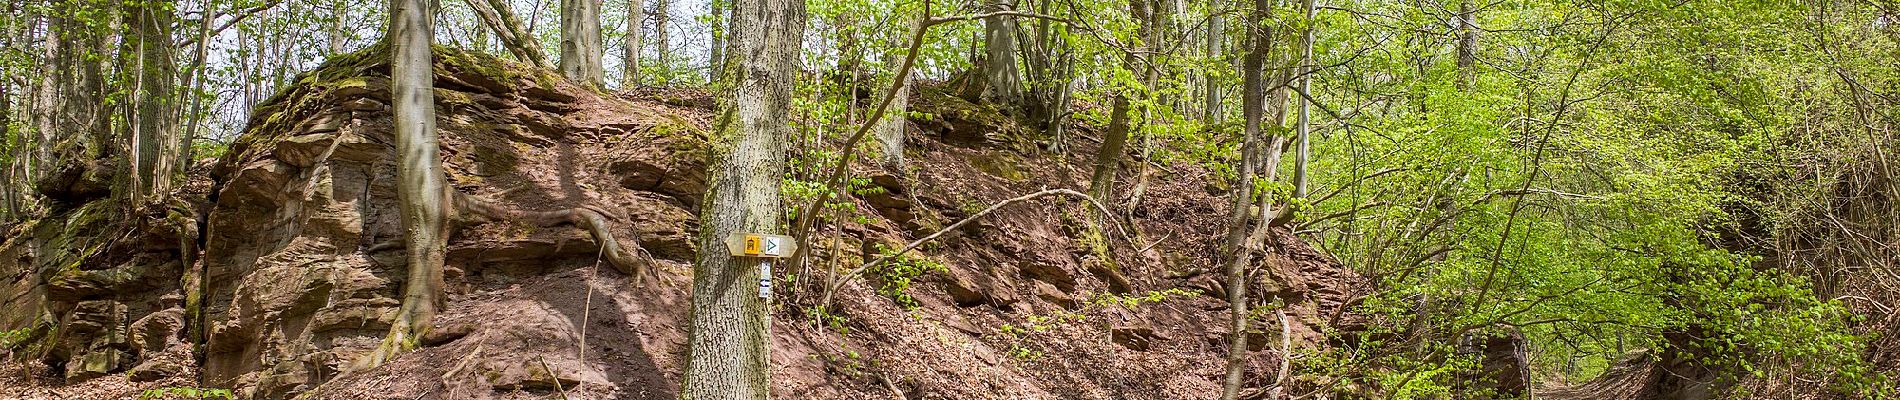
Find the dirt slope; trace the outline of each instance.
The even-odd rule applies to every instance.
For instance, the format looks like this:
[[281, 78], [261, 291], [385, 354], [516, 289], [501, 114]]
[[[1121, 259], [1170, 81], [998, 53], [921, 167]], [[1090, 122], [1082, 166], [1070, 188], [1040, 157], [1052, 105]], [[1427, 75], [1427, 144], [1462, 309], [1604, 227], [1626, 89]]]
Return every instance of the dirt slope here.
[[[592, 205], [624, 212], [612, 224], [617, 237], [636, 240], [659, 264], [657, 279], [642, 285], [598, 262], [592, 239], [577, 228], [466, 220], [453, 236], [448, 259], [450, 298], [426, 347], [373, 370], [345, 372], [351, 360], [376, 346], [396, 308], [403, 270], [396, 216], [384, 58], [373, 50], [331, 61], [258, 109], [250, 126], [200, 184], [174, 207], [126, 214], [94, 195], [11, 233], [0, 251], [0, 292], [12, 307], [0, 312], [0, 329], [25, 333], [5, 346], [21, 356], [0, 372], [0, 398], [121, 398], [144, 388], [191, 385], [234, 389], [242, 398], [542, 398], [563, 392], [575, 398], [674, 398], [684, 354], [696, 209], [703, 186], [702, 136], [710, 118], [706, 100], [686, 92], [605, 97], [488, 56], [438, 49], [438, 119], [450, 181], [459, 192], [517, 209], [540, 211]], [[854, 197], [861, 219], [825, 229], [807, 269], [781, 268], [773, 336], [774, 393], [782, 398], [1100, 398], [1204, 399], [1217, 396], [1225, 326], [1213, 251], [1226, 210], [1206, 172], [1182, 165], [1153, 167], [1147, 195], [1112, 227], [1092, 230], [1082, 202], [1053, 198], [1012, 206], [921, 249], [918, 275], [881, 267], [844, 286], [831, 313], [814, 314], [816, 280], [948, 224], [996, 201], [1045, 188], [1084, 188], [1091, 143], [1059, 159], [1038, 151], [1020, 128], [998, 123], [992, 111], [925, 89], [916, 102], [931, 117], [913, 120], [908, 171], [856, 170], [876, 188]], [[1355, 278], [1290, 235], [1280, 234], [1255, 290], [1286, 304], [1296, 343], [1313, 347]], [[1271, 378], [1282, 359], [1277, 321], [1267, 321], [1256, 339], [1249, 378], [1258, 386]], [[1128, 193], [1143, 161], [1127, 159], [1121, 193]]]

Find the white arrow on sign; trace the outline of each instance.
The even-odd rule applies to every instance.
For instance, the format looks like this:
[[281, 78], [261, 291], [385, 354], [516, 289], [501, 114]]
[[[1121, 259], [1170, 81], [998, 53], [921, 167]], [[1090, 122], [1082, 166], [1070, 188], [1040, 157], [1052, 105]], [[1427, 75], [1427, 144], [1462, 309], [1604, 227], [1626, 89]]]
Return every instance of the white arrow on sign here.
[[790, 236], [740, 232], [729, 235], [725, 240], [731, 256], [742, 256], [776, 258], [788, 257], [795, 252], [797, 246], [794, 238]]

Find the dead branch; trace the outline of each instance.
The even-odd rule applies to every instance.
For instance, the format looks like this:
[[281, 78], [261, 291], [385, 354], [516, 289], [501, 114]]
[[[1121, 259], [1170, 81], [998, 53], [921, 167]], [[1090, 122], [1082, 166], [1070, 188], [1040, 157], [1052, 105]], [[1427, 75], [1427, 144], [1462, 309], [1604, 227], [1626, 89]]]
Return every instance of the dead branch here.
[[931, 1], [925, 1], [922, 10], [922, 18], [913, 29], [908, 45], [906, 55], [893, 76], [898, 77], [885, 92], [878, 106], [865, 119], [843, 145], [840, 156], [827, 173], [825, 185], [829, 190], [820, 191], [807, 207], [801, 209], [791, 231], [798, 245], [792, 259], [809, 247], [807, 238], [812, 226], [816, 221], [817, 210], [835, 193], [843, 191], [844, 177], [851, 162], [857, 154], [856, 147], [886, 114], [897, 93], [910, 80], [901, 78], [908, 76], [915, 64], [929, 28], [945, 23], [974, 20], [994, 16], [1005, 16], [1038, 18], [1067, 23], [1066, 19], [1032, 13], [1009, 10], [980, 14], [932, 18], [930, 9]]
[[[1053, 195], [1064, 195], [1084, 199], [1105, 215], [1111, 215], [1108, 208], [1087, 195], [1070, 189], [1048, 189], [1001, 201], [944, 228], [909, 243], [901, 249], [866, 262], [848, 272], [845, 276], [856, 276], [871, 267], [903, 255], [923, 244], [956, 230], [974, 221], [990, 214], [1008, 205]], [[832, 294], [848, 280], [840, 279], [826, 288], [821, 305], [831, 304]], [[1108, 223], [1120, 229], [1120, 225], [1111, 222]], [[1126, 237], [1126, 231], [1121, 234]]]

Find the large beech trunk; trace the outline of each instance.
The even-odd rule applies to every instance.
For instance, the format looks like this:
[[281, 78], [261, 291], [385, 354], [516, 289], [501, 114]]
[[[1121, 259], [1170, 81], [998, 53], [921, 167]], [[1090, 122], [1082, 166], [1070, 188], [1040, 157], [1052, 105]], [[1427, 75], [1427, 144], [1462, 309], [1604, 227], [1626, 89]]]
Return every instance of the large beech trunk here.
[[623, 54], [623, 72], [621, 85], [623, 89], [629, 89], [637, 87], [640, 83], [639, 58], [642, 46], [643, 33], [642, 22], [644, 15], [644, 0], [627, 0], [627, 10], [628, 16], [626, 21]]
[[388, 40], [392, 48], [392, 105], [396, 140], [399, 213], [404, 233], [404, 244], [408, 273], [400, 308], [386, 338], [379, 348], [358, 362], [357, 368], [373, 368], [417, 346], [421, 338], [431, 330], [443, 285], [443, 267], [446, 242], [447, 190], [435, 131], [431, 50], [433, 17], [429, 2], [422, 0], [393, 0]]
[[[1012, 16], [993, 16], [984, 19], [985, 54], [982, 66], [986, 81], [982, 95], [983, 99], [1006, 108], [1014, 108], [1021, 97], [1021, 74], [1016, 63], [1017, 22]], [[988, 12], [1015, 10], [1015, 0], [993, 0], [986, 7]]]
[[734, 33], [726, 84], [731, 96], [720, 102], [720, 115], [713, 139], [715, 151], [708, 163], [713, 166], [702, 209], [692, 296], [691, 331], [682, 399], [767, 399], [770, 393], [768, 352], [770, 339], [767, 302], [757, 293], [762, 259], [733, 257], [726, 251], [725, 236], [738, 232], [780, 233], [784, 215], [779, 198], [779, 183], [786, 169], [785, 142], [790, 136], [790, 100], [806, 18], [803, 0], [736, 0], [732, 13]]
[[561, 35], [559, 69], [564, 77], [592, 88], [598, 89], [603, 86], [604, 76], [601, 58], [603, 53], [601, 32], [600, 15], [601, 0], [564, 0], [561, 12], [562, 24]]

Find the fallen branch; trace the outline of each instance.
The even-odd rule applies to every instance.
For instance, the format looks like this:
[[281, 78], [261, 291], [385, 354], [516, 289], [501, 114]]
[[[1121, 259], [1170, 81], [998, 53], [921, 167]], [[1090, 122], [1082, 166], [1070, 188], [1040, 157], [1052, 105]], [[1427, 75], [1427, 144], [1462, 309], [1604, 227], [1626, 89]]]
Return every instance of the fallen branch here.
[[[866, 262], [851, 270], [846, 276], [856, 276], [871, 267], [903, 255], [927, 242], [934, 240], [948, 233], [990, 214], [1007, 205], [1053, 195], [1065, 195], [1084, 199], [1105, 215], [1111, 215], [1108, 208], [1088, 195], [1069, 189], [1048, 189], [1001, 201], [931, 234], [915, 240], [896, 251]], [[830, 305], [834, 292], [849, 280], [841, 279], [827, 287], [820, 305]], [[1109, 223], [1119, 229], [1121, 225]], [[1126, 238], [1126, 231], [1121, 231], [1122, 235]]]
[[566, 399], [570, 398], [565, 390], [559, 382], [559, 378], [546, 362], [544, 356], [538, 357], [539, 362], [546, 372], [548, 373], [550, 381], [555, 385], [555, 387], [560, 394], [562, 399]]
[[607, 211], [589, 206], [552, 211], [523, 211], [510, 209], [456, 192], [453, 203], [458, 211], [481, 216], [488, 219], [523, 222], [534, 226], [547, 227], [570, 224], [588, 231], [601, 246], [601, 255], [622, 272], [633, 276], [637, 282], [645, 279], [645, 271], [654, 263], [641, 248], [635, 238], [629, 238], [629, 247], [642, 254], [637, 258], [618, 241], [609, 229]]
[[550, 68], [544, 56], [534, 38], [521, 29], [519, 20], [513, 14], [508, 3], [495, 0], [465, 0], [477, 16], [479, 20], [495, 34], [506, 49], [518, 59], [539, 68]]

